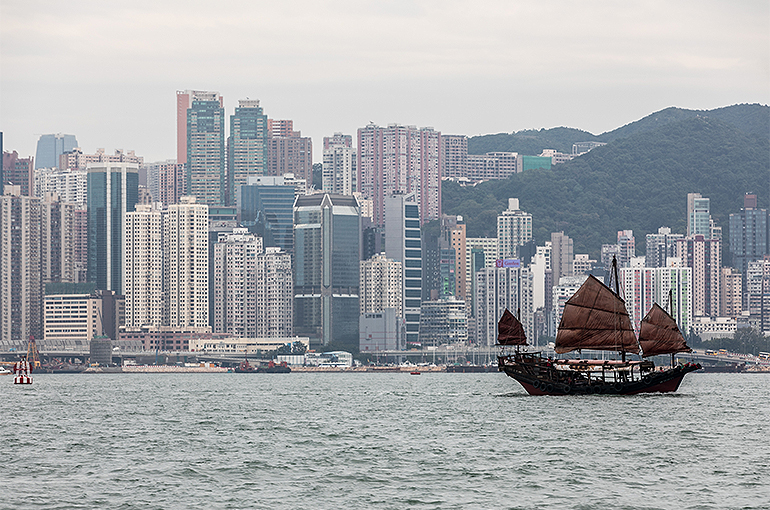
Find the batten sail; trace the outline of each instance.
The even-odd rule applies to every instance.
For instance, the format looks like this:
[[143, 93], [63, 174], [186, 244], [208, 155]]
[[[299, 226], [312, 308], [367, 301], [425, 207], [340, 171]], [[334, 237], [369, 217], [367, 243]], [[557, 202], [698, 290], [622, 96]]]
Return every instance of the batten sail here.
[[506, 308], [498, 324], [498, 336], [497, 343], [500, 345], [527, 345], [526, 336], [521, 322]]
[[639, 347], [623, 300], [591, 274], [587, 279], [577, 292], [566, 302], [555, 342], [555, 352], [559, 354], [581, 349], [607, 350], [621, 352], [638, 353]]
[[641, 322], [639, 340], [643, 353], [643, 357], [648, 357], [663, 354], [672, 354], [682, 352], [690, 352], [691, 348], [687, 344], [674, 319], [656, 303], [655, 303], [648, 313]]

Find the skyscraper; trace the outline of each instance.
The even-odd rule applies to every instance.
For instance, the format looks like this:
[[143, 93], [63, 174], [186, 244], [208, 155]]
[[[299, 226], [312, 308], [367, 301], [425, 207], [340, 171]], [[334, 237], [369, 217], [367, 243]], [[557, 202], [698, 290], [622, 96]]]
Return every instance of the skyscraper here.
[[506, 307], [514, 313], [520, 312], [520, 319], [528, 338], [532, 339], [534, 335], [532, 283], [532, 275], [528, 268], [519, 265], [515, 267], [485, 267], [475, 273], [476, 282], [474, 299], [476, 303], [476, 341], [483, 346], [493, 346], [497, 340], [497, 324]]
[[677, 241], [676, 250], [676, 256], [680, 258], [684, 266], [692, 268], [692, 312], [694, 316], [706, 316], [715, 317], [719, 315], [720, 299], [721, 253], [721, 241], [717, 239], [707, 239], [701, 235], [694, 235]]
[[665, 267], [667, 264], [667, 259], [675, 256], [675, 252], [676, 240], [685, 237], [681, 234], [672, 234], [670, 228], [666, 227], [660, 227], [657, 234], [646, 234], [646, 248], [645, 267]]
[[387, 308], [395, 309], [397, 317], [402, 317], [403, 275], [401, 262], [390, 259], [381, 253], [375, 255], [369, 259], [361, 262], [360, 275], [360, 314], [383, 312]]
[[5, 186], [5, 195], [0, 196], [0, 273], [0, 338], [6, 349], [12, 346], [18, 350], [20, 344], [25, 343], [31, 334], [38, 339], [42, 338], [42, 291], [40, 245], [40, 199], [21, 195], [19, 186]]
[[41, 275], [43, 283], [54, 282], [76, 282], [75, 267], [75, 205], [60, 202], [56, 193], [45, 193], [41, 203]]
[[732, 263], [742, 274], [746, 273], [749, 262], [760, 259], [765, 255], [770, 253], [770, 247], [768, 247], [768, 215], [767, 210], [757, 208], [756, 195], [747, 193], [744, 197], [744, 206], [739, 213], [729, 214], [729, 233], [730, 251], [732, 255]]
[[59, 167], [59, 157], [64, 153], [72, 150], [76, 147], [79, 147], [75, 135], [60, 134], [47, 134], [41, 135], [37, 143], [35, 162], [35, 169], [42, 168], [55, 168]]
[[274, 176], [281, 176], [287, 174], [293, 174], [299, 179], [305, 179], [309, 188], [312, 183], [312, 167], [313, 163], [312, 152], [312, 142], [310, 138], [301, 136], [301, 131], [293, 131], [293, 122], [289, 120], [282, 120], [268, 119], [270, 135], [267, 141], [268, 145], [267, 154], [267, 175]]
[[148, 187], [153, 201], [160, 202], [165, 208], [169, 205], [177, 203], [180, 196], [185, 196], [186, 176], [185, 164], [176, 162], [175, 160], [169, 160], [162, 162], [150, 163], [144, 166], [146, 170]]
[[352, 136], [337, 133], [332, 137], [324, 137], [323, 166], [322, 187], [325, 192], [350, 195], [358, 191], [356, 166], [357, 160], [355, 150], [352, 146]]
[[208, 260], [208, 205], [197, 203], [195, 197], [180, 197], [180, 203], [169, 205], [164, 224], [164, 246], [166, 293], [166, 315], [169, 327], [209, 327], [208, 280], [209, 269]]
[[[199, 203], [214, 206], [225, 206], [227, 195], [225, 159], [225, 134], [223, 99], [218, 92], [186, 91], [177, 93], [177, 143], [177, 163], [186, 163], [186, 191], [189, 196], [195, 196]], [[180, 125], [180, 112], [184, 110], [186, 122], [184, 130]], [[185, 149], [184, 158], [179, 155], [181, 147]], [[184, 144], [180, 139], [183, 131], [185, 138]]]
[[33, 158], [20, 158], [17, 152], [3, 152], [3, 169], [2, 173], [3, 181], [6, 185], [16, 185], [20, 187], [20, 192], [22, 196], [33, 196], [34, 184], [34, 179]]
[[230, 119], [230, 134], [227, 147], [228, 157], [228, 191], [229, 201], [232, 205], [236, 199], [235, 193], [238, 186], [247, 185], [249, 176], [259, 176], [266, 175], [267, 169], [267, 154], [269, 133], [267, 123], [267, 118], [259, 104], [259, 100], [239, 100], [239, 105]]
[[617, 232], [617, 243], [619, 248], [618, 267], [630, 267], [631, 259], [635, 257], [635, 238], [632, 230], [622, 230]]
[[550, 262], [553, 276], [553, 287], [559, 286], [559, 278], [563, 276], [573, 276], [573, 270], [572, 266], [574, 259], [573, 240], [561, 232], [551, 234], [551, 258]]
[[468, 165], [468, 137], [465, 135], [448, 135], [442, 134], [441, 140], [442, 152], [442, 159], [444, 167], [442, 171], [442, 177], [459, 178], [467, 177]]
[[[238, 221], [252, 232], [262, 237], [265, 247], [278, 247], [289, 254], [294, 253], [293, 208], [296, 192], [296, 187], [285, 183], [284, 177], [263, 177], [249, 180], [249, 184], [241, 186], [237, 189], [237, 215]], [[254, 180], [261, 184], [252, 184]]]
[[687, 196], [687, 236], [703, 235], [707, 239], [711, 239], [710, 226], [710, 199], [702, 197], [699, 193], [689, 193]]
[[403, 315], [406, 327], [406, 342], [414, 344], [419, 343], [420, 312], [423, 283], [423, 251], [420, 227], [420, 206], [415, 193], [394, 193], [384, 199], [385, 255], [389, 258], [402, 263], [403, 271]]
[[331, 194], [315, 194], [297, 197], [294, 207], [295, 254], [294, 273], [295, 334], [309, 337], [324, 344], [334, 341], [354, 342], [358, 340], [359, 297], [360, 223], [359, 207], [354, 197]]
[[125, 263], [123, 291], [125, 298], [125, 327], [159, 326], [164, 324], [163, 274], [163, 244], [162, 239], [163, 229], [161, 209], [155, 206], [138, 204], [135, 211], [126, 212], [124, 233], [125, 245]]
[[112, 290], [122, 295], [124, 213], [133, 211], [138, 199], [138, 165], [134, 163], [105, 162], [88, 164], [88, 275], [89, 281], [94, 282], [99, 290]]
[[508, 209], [497, 216], [497, 226], [498, 256], [503, 259], [515, 258], [519, 258], [519, 248], [532, 239], [532, 215], [519, 209], [519, 198], [508, 198]]
[[376, 226], [382, 226], [384, 222], [384, 199], [395, 193], [410, 193], [414, 195], [421, 214], [420, 219], [421, 223], [432, 219], [438, 219], [441, 213], [441, 172], [442, 168], [441, 133], [430, 128], [418, 129], [414, 126], [404, 126], [392, 124], [385, 128], [370, 124], [358, 130], [358, 153], [357, 158], [358, 188], [364, 198], [373, 200], [373, 221]]

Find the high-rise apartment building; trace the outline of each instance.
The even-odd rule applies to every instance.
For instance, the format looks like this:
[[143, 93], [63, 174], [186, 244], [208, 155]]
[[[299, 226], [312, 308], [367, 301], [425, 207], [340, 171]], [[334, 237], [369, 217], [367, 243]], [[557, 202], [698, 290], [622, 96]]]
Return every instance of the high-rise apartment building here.
[[617, 243], [619, 247], [618, 266], [622, 268], [625, 267], [630, 267], [631, 261], [636, 255], [635, 252], [635, 238], [632, 230], [622, 230], [617, 232]]
[[186, 163], [186, 188], [188, 196], [195, 196], [198, 203], [212, 206], [227, 206], [227, 191], [225, 157], [225, 117], [222, 98], [217, 92], [196, 92], [186, 113], [187, 117], [186, 134], [186, 158], [179, 160]]
[[740, 315], [742, 311], [743, 292], [742, 275], [738, 269], [730, 267], [722, 267], [720, 282], [721, 288], [720, 295], [721, 299], [720, 306], [720, 316], [725, 317], [736, 317]]
[[[671, 314], [684, 334], [688, 334], [692, 325], [692, 269], [675, 264], [667, 267], [651, 268], [638, 266], [619, 269], [619, 276], [627, 310], [637, 335], [642, 320], [655, 303]], [[673, 314], [671, 303], [669, 299], [670, 294], [673, 301]]]
[[334, 137], [324, 137], [322, 186], [324, 192], [351, 195], [358, 191], [356, 165], [357, 161], [356, 152], [352, 145], [352, 136], [335, 133]]
[[373, 200], [373, 221], [376, 226], [384, 226], [384, 200], [394, 193], [413, 193], [419, 207], [421, 223], [433, 219], [438, 219], [441, 213], [441, 172], [442, 168], [441, 149], [441, 133], [430, 128], [417, 129], [413, 126], [404, 126], [393, 124], [385, 128], [370, 124], [358, 130], [358, 146], [357, 165], [359, 190], [365, 198]]
[[112, 290], [122, 295], [124, 249], [123, 248], [124, 216], [126, 212], [133, 211], [138, 200], [138, 165], [134, 163], [124, 163], [107, 162], [89, 164], [87, 180], [88, 190], [88, 267], [87, 272], [89, 281], [94, 282], [99, 290]]
[[195, 197], [181, 197], [178, 204], [173, 204], [168, 207], [164, 222], [164, 270], [166, 286], [166, 319], [169, 326], [176, 327], [209, 327], [208, 280], [209, 269], [208, 258], [208, 205], [197, 203]]
[[506, 308], [515, 314], [519, 313], [519, 317], [528, 338], [533, 339], [534, 335], [532, 284], [532, 275], [529, 269], [519, 265], [510, 267], [486, 267], [474, 273], [476, 281], [474, 298], [476, 305], [476, 340], [479, 345], [491, 347], [497, 342], [497, 325], [500, 318]]
[[250, 233], [244, 228], [237, 228], [230, 234], [220, 234], [219, 240], [214, 247], [214, 306], [213, 331], [248, 338], [276, 338], [293, 336], [293, 292], [291, 256], [275, 247], [262, 248], [262, 238]]
[[423, 285], [423, 250], [420, 227], [420, 207], [416, 193], [393, 194], [385, 198], [383, 205], [385, 236], [385, 254], [388, 258], [401, 262], [403, 269], [403, 302], [402, 306], [406, 328], [406, 342], [415, 344], [419, 342], [420, 311]]
[[308, 137], [302, 137], [300, 131], [293, 131], [293, 121], [287, 120], [267, 119], [269, 133], [267, 153], [267, 176], [282, 176], [286, 174], [293, 174], [298, 179], [304, 179], [310, 188], [312, 182], [313, 163], [312, 150], [312, 140]]
[[699, 193], [689, 193], [687, 196], [687, 236], [703, 235], [706, 239], [711, 239], [710, 222], [710, 199], [702, 197]]
[[323, 138], [323, 151], [333, 147], [346, 147], [353, 148], [352, 140], [352, 136], [350, 135], [343, 134], [339, 132], [335, 132], [333, 136]]
[[18, 349], [32, 335], [36, 338], [42, 338], [42, 288], [40, 251], [41, 239], [40, 199], [22, 195], [19, 186], [5, 185], [5, 195], [0, 197], [0, 340], [7, 351], [10, 347]]
[[294, 275], [295, 333], [301, 336], [308, 336], [316, 342], [327, 344], [333, 340], [355, 342], [358, 338], [358, 320], [360, 313], [359, 301], [360, 219], [358, 204], [354, 197], [322, 193], [297, 197], [294, 207]]
[[751, 322], [757, 325], [761, 331], [767, 333], [770, 329], [770, 255], [766, 255], [761, 259], [749, 262], [745, 278], [746, 284], [745, 298], [746, 300], [744, 310], [748, 311]]
[[693, 301], [692, 308], [694, 316], [706, 316], [715, 317], [719, 315], [720, 299], [721, 253], [721, 241], [717, 239], [707, 239], [701, 235], [697, 235], [678, 240], [676, 246], [677, 250], [676, 254], [681, 260], [684, 266], [692, 268], [692, 289]]
[[564, 276], [574, 276], [573, 267], [574, 255], [573, 240], [560, 231], [556, 233], [551, 233], [551, 254], [550, 261], [553, 277], [553, 286], [559, 285], [559, 279]]
[[514, 152], [490, 152], [483, 155], [468, 155], [466, 177], [475, 181], [498, 180], [506, 179], [518, 172], [518, 163], [520, 156]]
[[87, 170], [72, 170], [66, 169], [64, 170], [43, 168], [35, 170], [34, 177], [34, 188], [33, 195], [39, 198], [43, 198], [46, 193], [55, 193], [61, 202], [75, 205], [79, 208], [84, 209], [87, 207]]
[[235, 228], [232, 234], [220, 233], [218, 241], [214, 246], [213, 259], [214, 273], [214, 316], [212, 320], [212, 332], [217, 333], [225, 333], [244, 338], [256, 338], [256, 318], [257, 312], [256, 273], [257, 257], [263, 250], [262, 239], [243, 228]]
[[403, 316], [403, 273], [402, 262], [387, 258], [383, 253], [375, 255], [367, 260], [361, 261], [360, 266], [360, 314], [381, 312], [386, 309], [395, 309], [397, 318]]
[[443, 168], [442, 173], [442, 177], [458, 179], [467, 177], [468, 168], [468, 137], [465, 135], [450, 135], [442, 134], [441, 141]]
[[98, 148], [95, 154], [84, 154], [80, 147], [76, 147], [60, 155], [58, 168], [61, 170], [78, 170], [83, 171], [87, 170], [89, 164], [106, 163], [133, 163], [140, 167], [143, 165], [143, 157], [137, 156], [133, 150], [125, 151], [121, 149], [116, 149], [114, 155], [107, 155], [104, 148]]
[[519, 258], [519, 252], [521, 247], [532, 239], [532, 215], [519, 209], [519, 198], [508, 198], [508, 208], [497, 216], [497, 228], [498, 256], [503, 259], [514, 258]]
[[75, 205], [60, 202], [56, 193], [46, 193], [42, 199], [40, 216], [41, 220], [41, 275], [43, 283], [54, 282], [75, 282]]
[[675, 256], [676, 248], [676, 240], [684, 238], [683, 234], [672, 234], [670, 228], [666, 227], [659, 227], [657, 234], [646, 234], [646, 248], [645, 267], [666, 267], [668, 258]]
[[3, 160], [2, 164], [3, 168], [2, 175], [3, 181], [5, 185], [15, 185], [20, 187], [20, 192], [22, 196], [33, 196], [34, 184], [34, 176], [33, 157], [24, 158], [20, 158], [17, 152], [3, 152]]
[[744, 197], [744, 206], [739, 213], [729, 214], [729, 241], [733, 267], [737, 268], [740, 272], [745, 274], [750, 261], [761, 259], [765, 255], [770, 253], [770, 247], [768, 243], [768, 210], [757, 208], [757, 195], [747, 193]]
[[249, 177], [267, 175], [268, 147], [267, 141], [270, 135], [267, 123], [267, 117], [260, 106], [259, 100], [239, 100], [239, 105], [230, 119], [230, 133], [227, 146], [228, 162], [228, 193], [231, 205], [236, 199], [235, 193], [238, 186], [247, 185]]
[[47, 134], [41, 135], [37, 143], [35, 162], [35, 169], [42, 168], [55, 168], [59, 167], [59, 157], [66, 152], [73, 150], [78, 144], [75, 135], [60, 134]]
[[164, 324], [165, 306], [163, 292], [163, 219], [159, 204], [153, 205], [136, 204], [135, 211], [125, 213], [124, 241], [125, 245], [125, 266], [123, 280], [123, 292], [125, 299], [125, 327], [159, 326]]
[[169, 205], [177, 203], [180, 197], [186, 195], [186, 175], [185, 164], [176, 162], [175, 160], [167, 160], [165, 161], [146, 164], [144, 167], [147, 177], [147, 184], [153, 202], [160, 202], [165, 208]]

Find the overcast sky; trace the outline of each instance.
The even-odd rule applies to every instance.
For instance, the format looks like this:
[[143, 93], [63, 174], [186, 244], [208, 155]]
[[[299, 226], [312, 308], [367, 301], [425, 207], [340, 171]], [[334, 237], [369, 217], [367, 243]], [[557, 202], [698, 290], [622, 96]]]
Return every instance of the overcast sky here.
[[769, 0], [685, 1], [653, 0], [526, 0], [422, 1], [388, 0], [282, 1], [104, 0], [0, 0], [0, 128], [4, 133], [6, 150], [16, 150], [23, 156], [33, 155], [40, 133], [74, 133], [83, 149], [90, 154], [97, 148], [134, 150], [148, 162], [175, 158], [175, 90], [191, 89], [219, 91], [224, 97], [228, 120], [239, 98], [259, 99], [268, 117], [294, 120], [295, 128], [314, 140], [314, 161], [320, 161], [322, 137], [338, 131], [351, 134], [368, 123], [431, 126], [444, 133], [472, 135], [561, 126], [575, 127], [599, 134], [670, 106], [704, 110], [739, 103], [770, 103], [770, 4]]

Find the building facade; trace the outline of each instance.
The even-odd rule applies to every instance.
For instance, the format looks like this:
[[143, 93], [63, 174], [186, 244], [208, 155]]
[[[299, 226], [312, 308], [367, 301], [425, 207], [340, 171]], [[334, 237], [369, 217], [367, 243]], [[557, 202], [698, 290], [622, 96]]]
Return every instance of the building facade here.
[[508, 209], [497, 216], [497, 227], [498, 257], [503, 259], [510, 258], [519, 258], [519, 252], [521, 247], [532, 239], [532, 215], [519, 209], [519, 200], [516, 198], [508, 198]]
[[395, 193], [413, 193], [420, 210], [420, 222], [439, 218], [441, 212], [441, 174], [442, 166], [441, 152], [441, 133], [429, 128], [418, 129], [414, 126], [404, 126], [393, 124], [385, 128], [370, 124], [358, 130], [358, 146], [357, 165], [359, 190], [365, 198], [373, 200], [373, 223], [381, 227], [384, 223], [384, 199]]
[[188, 195], [196, 197], [198, 203], [213, 206], [227, 206], [226, 168], [225, 161], [225, 117], [222, 98], [217, 92], [201, 93], [194, 93], [189, 107], [186, 111], [186, 157], [176, 161], [186, 163], [186, 183], [185, 188]]
[[423, 284], [423, 250], [420, 227], [420, 208], [418, 200], [414, 193], [407, 194], [394, 194], [384, 198], [385, 253], [388, 258], [401, 262], [403, 269], [403, 297], [402, 306], [406, 327], [406, 343], [419, 343], [420, 312]]
[[236, 199], [235, 192], [238, 186], [248, 184], [249, 177], [267, 175], [268, 146], [267, 141], [269, 134], [267, 123], [267, 117], [260, 106], [259, 100], [239, 100], [239, 105], [230, 119], [230, 133], [227, 146], [228, 163], [227, 167], [228, 179], [228, 196], [233, 198], [228, 202], [233, 204]]
[[29, 337], [42, 338], [42, 288], [40, 248], [41, 244], [41, 207], [39, 199], [21, 195], [20, 187], [5, 185], [4, 194], [0, 198], [0, 338], [5, 347], [19, 348], [22, 343], [25, 347]]
[[294, 206], [294, 287], [295, 331], [298, 335], [310, 337], [314, 342], [351, 341], [358, 339], [358, 326], [360, 311], [359, 294], [360, 272], [360, 219], [358, 205], [354, 197], [322, 193], [297, 197]]
[[40, 168], [59, 168], [59, 157], [64, 153], [72, 150], [79, 145], [74, 135], [60, 134], [47, 134], [41, 135], [37, 143], [35, 161], [35, 169]]
[[677, 255], [681, 260], [684, 266], [692, 268], [692, 283], [693, 301], [692, 308], [694, 316], [709, 316], [714, 317], [719, 315], [720, 299], [721, 253], [721, 241], [717, 239], [707, 239], [700, 234], [683, 239], [677, 240]]
[[180, 204], [169, 205], [164, 222], [164, 267], [166, 307], [165, 315], [169, 327], [209, 327], [208, 279], [209, 273], [208, 231], [209, 218], [207, 205], [198, 203], [194, 197], [180, 197]]
[[490, 347], [497, 343], [497, 324], [506, 309], [518, 315], [528, 339], [534, 344], [534, 328], [532, 302], [532, 275], [529, 269], [517, 264], [510, 267], [486, 267], [477, 271], [475, 275], [476, 282], [474, 299], [476, 304], [476, 341], [479, 345]]
[[746, 273], [749, 262], [760, 259], [765, 255], [770, 254], [770, 248], [768, 244], [768, 210], [757, 208], [757, 198], [755, 194], [745, 194], [744, 199], [744, 206], [739, 213], [729, 214], [729, 244], [733, 267], [737, 268], [742, 274]]
[[125, 213], [124, 239], [125, 243], [125, 265], [123, 285], [123, 292], [125, 299], [125, 327], [155, 326], [164, 325], [165, 319], [164, 315], [165, 309], [163, 278], [163, 220], [161, 211], [156, 202], [156, 206], [137, 204], [134, 211]]
[[360, 313], [363, 314], [380, 312], [386, 309], [391, 309], [395, 310], [397, 317], [403, 317], [403, 271], [402, 262], [387, 258], [383, 253], [372, 256], [369, 260], [360, 261]]
[[122, 295], [124, 252], [123, 246], [124, 216], [126, 212], [133, 211], [138, 200], [138, 165], [134, 163], [121, 163], [108, 162], [90, 164], [88, 168], [88, 265], [87, 274], [90, 281], [96, 283], [98, 289], [110, 290]]

